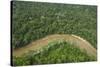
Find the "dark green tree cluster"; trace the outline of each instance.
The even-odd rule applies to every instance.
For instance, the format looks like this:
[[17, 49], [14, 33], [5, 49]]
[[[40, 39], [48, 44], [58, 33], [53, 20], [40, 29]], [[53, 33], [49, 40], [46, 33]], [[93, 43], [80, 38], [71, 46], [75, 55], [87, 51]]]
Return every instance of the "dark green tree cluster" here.
[[96, 6], [80, 5], [63, 4], [46, 3], [32, 2], [15, 1], [13, 1], [12, 4], [12, 35], [12, 42], [13, 48], [18, 48], [26, 45], [30, 43], [31, 42], [48, 35], [53, 34], [72, 34], [77, 35], [81, 37], [82, 37], [88, 41], [96, 48], [97, 40], [97, 39], [96, 22], [97, 24], [96, 16], [97, 18], [96, 12], [97, 10]]

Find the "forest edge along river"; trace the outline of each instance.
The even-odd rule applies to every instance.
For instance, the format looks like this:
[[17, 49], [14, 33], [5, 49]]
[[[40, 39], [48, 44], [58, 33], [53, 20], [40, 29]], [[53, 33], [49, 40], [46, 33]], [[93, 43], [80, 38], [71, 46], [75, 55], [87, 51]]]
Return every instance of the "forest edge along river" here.
[[14, 50], [13, 52], [13, 56], [19, 57], [26, 53], [27, 53], [32, 50], [34, 51], [35, 50], [40, 49], [40, 48], [45, 46], [48, 45], [49, 42], [53, 41], [57, 40], [55, 41], [60, 40], [65, 40], [67, 42], [75, 44], [74, 45], [82, 50], [85, 50], [89, 56], [93, 56], [96, 57], [97, 53], [95, 48], [87, 41], [80, 37], [75, 35], [63, 34], [52, 34], [54, 35], [49, 35], [45, 37], [32, 42], [29, 44], [25, 46]]

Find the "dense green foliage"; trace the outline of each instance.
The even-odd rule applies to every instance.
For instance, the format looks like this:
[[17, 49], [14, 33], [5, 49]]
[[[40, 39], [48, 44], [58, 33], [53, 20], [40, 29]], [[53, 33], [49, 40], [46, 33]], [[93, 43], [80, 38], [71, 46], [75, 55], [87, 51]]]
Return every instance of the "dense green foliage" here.
[[13, 60], [14, 65], [26, 65], [41, 64], [47, 64], [62, 63], [77, 62], [92, 61], [96, 60], [96, 58], [95, 58], [91, 56], [91, 57], [86, 54], [86, 52], [82, 51], [78, 48], [73, 45], [75, 44], [71, 44], [65, 41], [53, 41], [55, 42], [51, 42], [46, 46], [44, 47], [39, 50], [32, 52], [34, 51], [31, 51], [25, 55], [24, 55], [21, 57], [14, 57], [14, 62]]
[[60, 34], [74, 34], [79, 36], [82, 37], [88, 41], [96, 48], [97, 41], [96, 34], [97, 34], [96, 27], [96, 6], [80, 5], [75, 5], [59, 4], [45, 3], [31, 2], [15, 1], [12, 4], [13, 8], [11, 9], [13, 10], [12, 15], [12, 44], [14, 48], [22, 47], [22, 46], [26, 45], [32, 41], [33, 41], [48, 35], [57, 33]]

